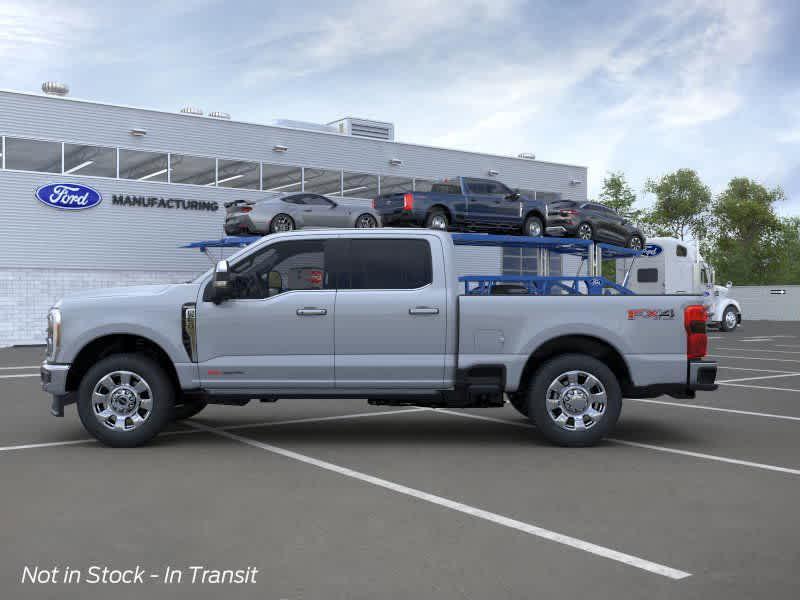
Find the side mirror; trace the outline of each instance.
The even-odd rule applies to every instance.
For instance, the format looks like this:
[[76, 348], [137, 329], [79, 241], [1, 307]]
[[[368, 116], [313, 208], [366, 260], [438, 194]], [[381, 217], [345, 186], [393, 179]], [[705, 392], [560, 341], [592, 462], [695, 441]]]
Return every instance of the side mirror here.
[[230, 278], [229, 265], [227, 260], [221, 260], [216, 264], [212, 282], [214, 304], [218, 304], [226, 299], [230, 298], [232, 294], [232, 288]]
[[514, 189], [511, 193], [506, 196], [506, 199], [514, 201], [518, 200], [522, 197], [518, 189]]

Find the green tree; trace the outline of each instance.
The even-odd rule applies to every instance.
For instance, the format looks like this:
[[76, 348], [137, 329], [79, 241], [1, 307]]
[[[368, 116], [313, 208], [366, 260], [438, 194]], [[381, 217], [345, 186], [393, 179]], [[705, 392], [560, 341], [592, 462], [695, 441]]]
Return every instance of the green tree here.
[[787, 251], [796, 249], [797, 221], [779, 219], [772, 204], [785, 198], [781, 188], [769, 189], [755, 181], [744, 177], [732, 178], [726, 188], [715, 200], [711, 212], [712, 235], [704, 246], [707, 257], [717, 271], [720, 281], [731, 280], [741, 284], [777, 283], [779, 279], [791, 278], [793, 263]]
[[674, 236], [682, 240], [690, 235], [699, 240], [706, 236], [708, 221], [708, 211], [712, 197], [710, 188], [702, 182], [694, 170], [685, 168], [665, 175], [657, 180], [648, 179], [645, 185], [645, 192], [655, 194], [656, 201], [653, 207], [645, 216], [645, 223], [650, 234]]
[[623, 172], [619, 171], [617, 172], [608, 172], [604, 179], [602, 191], [599, 196], [599, 202], [615, 211], [626, 218], [634, 221], [638, 221], [643, 211], [632, 208], [637, 198], [635, 194], [626, 180]]

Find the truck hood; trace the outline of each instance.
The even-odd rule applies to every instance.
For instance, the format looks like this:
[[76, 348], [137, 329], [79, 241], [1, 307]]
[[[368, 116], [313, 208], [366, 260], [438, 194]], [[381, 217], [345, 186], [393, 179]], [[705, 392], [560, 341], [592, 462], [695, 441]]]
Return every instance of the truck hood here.
[[130, 302], [140, 304], [150, 299], [168, 296], [184, 302], [191, 302], [195, 301], [199, 287], [199, 283], [181, 283], [177, 284], [165, 284], [115, 287], [92, 289], [69, 293], [56, 303], [56, 307], [85, 304], [89, 303], [94, 304], [98, 303], [115, 305], [126, 304]]

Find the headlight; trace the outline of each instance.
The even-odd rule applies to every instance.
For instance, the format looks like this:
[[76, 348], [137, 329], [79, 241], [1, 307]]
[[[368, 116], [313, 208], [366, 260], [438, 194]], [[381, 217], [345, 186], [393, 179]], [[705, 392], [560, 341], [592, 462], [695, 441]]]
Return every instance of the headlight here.
[[46, 356], [48, 361], [53, 361], [60, 347], [61, 339], [61, 313], [59, 309], [54, 308], [49, 311], [47, 321], [47, 349]]

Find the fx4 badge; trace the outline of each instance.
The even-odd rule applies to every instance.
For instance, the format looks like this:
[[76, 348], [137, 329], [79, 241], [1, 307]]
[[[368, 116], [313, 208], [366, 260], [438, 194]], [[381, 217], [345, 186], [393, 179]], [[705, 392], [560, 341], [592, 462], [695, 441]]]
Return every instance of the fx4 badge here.
[[631, 309], [627, 311], [627, 316], [628, 320], [644, 319], [659, 320], [673, 320], [675, 317], [675, 313], [674, 309]]

